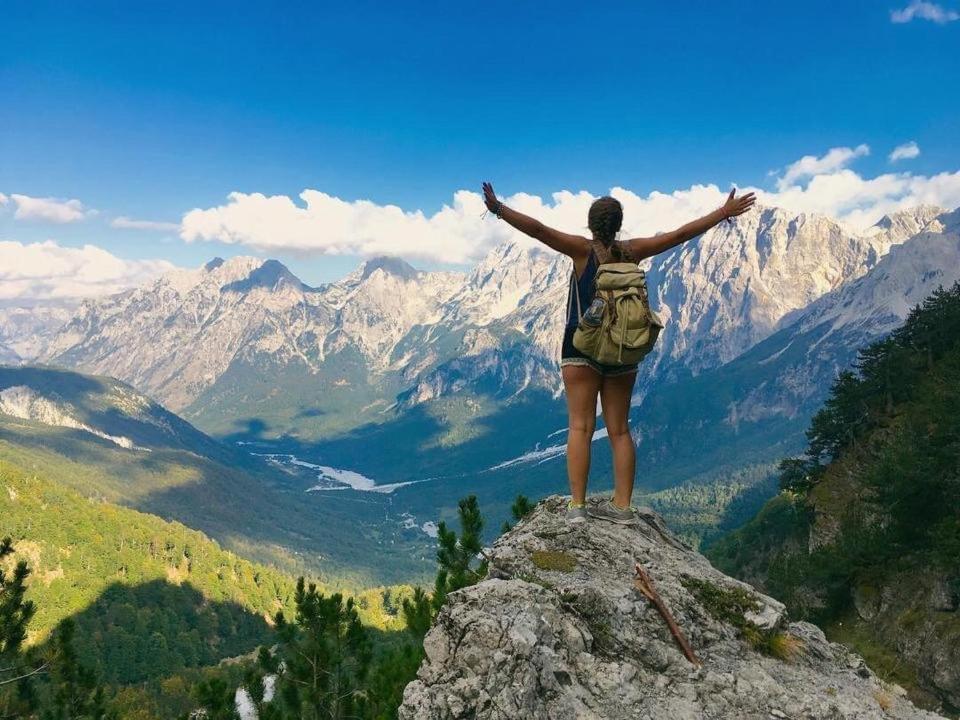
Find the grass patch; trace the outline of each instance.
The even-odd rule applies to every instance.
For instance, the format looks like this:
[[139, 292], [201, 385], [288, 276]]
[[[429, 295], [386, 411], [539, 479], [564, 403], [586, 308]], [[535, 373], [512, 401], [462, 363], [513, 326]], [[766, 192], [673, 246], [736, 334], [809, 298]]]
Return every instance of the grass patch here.
[[892, 708], [894, 704], [894, 697], [889, 693], [882, 690], [875, 690], [873, 694], [874, 698], [880, 707], [885, 712], [889, 712]]
[[746, 613], [759, 611], [761, 605], [753, 594], [742, 588], [724, 588], [708, 581], [683, 576], [680, 581], [697, 599], [704, 608], [713, 618], [736, 628], [744, 640], [755, 650], [784, 661], [791, 661], [802, 652], [803, 644], [801, 640], [792, 635], [772, 629], [764, 629], [747, 619]]
[[569, 573], [574, 571], [578, 564], [576, 558], [572, 555], [568, 553], [560, 551], [535, 551], [530, 555], [530, 559], [537, 568], [542, 570]]
[[905, 688], [913, 701], [928, 705], [929, 702], [924, 703], [923, 694], [914, 667], [908, 663], [892, 648], [880, 641], [875, 630], [867, 623], [861, 623], [852, 613], [843, 617], [843, 619], [824, 628], [826, 635], [831, 641], [841, 643], [851, 648], [862, 657], [869, 667], [880, 677], [886, 681], [895, 683]]

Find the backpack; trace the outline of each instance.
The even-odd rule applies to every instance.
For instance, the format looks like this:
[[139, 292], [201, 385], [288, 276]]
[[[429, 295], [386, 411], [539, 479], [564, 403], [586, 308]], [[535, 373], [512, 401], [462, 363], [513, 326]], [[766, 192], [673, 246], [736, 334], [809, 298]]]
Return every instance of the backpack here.
[[578, 325], [573, 336], [573, 346], [589, 358], [603, 365], [631, 365], [640, 362], [653, 348], [664, 325], [650, 307], [644, 271], [634, 262], [615, 258], [611, 249], [591, 239], [591, 247], [597, 256], [598, 266], [594, 282], [594, 297], [585, 314], [581, 309], [575, 271], [571, 275], [572, 290], [577, 302]]

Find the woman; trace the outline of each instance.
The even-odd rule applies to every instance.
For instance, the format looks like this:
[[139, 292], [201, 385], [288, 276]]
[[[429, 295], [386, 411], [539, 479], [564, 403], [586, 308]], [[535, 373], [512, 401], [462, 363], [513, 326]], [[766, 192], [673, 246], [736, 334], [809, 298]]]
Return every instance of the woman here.
[[[637, 365], [603, 366], [587, 357], [573, 346], [572, 339], [578, 323], [577, 300], [571, 293], [578, 292], [580, 308], [588, 308], [593, 298], [593, 282], [598, 266], [597, 250], [617, 260], [638, 262], [666, 251], [698, 236], [725, 220], [746, 213], [756, 201], [753, 192], [738, 198], [733, 189], [722, 207], [671, 232], [621, 241], [617, 240], [623, 218], [622, 205], [613, 197], [601, 197], [590, 206], [587, 225], [593, 238], [561, 232], [506, 206], [498, 200], [490, 183], [484, 182], [483, 189], [486, 207], [515, 228], [572, 259], [576, 281], [571, 286], [561, 357], [561, 369], [568, 409], [567, 471], [571, 494], [566, 517], [571, 522], [583, 522], [590, 516], [622, 524], [632, 524], [634, 516], [631, 503], [635, 471], [635, 447], [629, 430], [628, 417], [632, 393], [637, 374]], [[586, 495], [592, 437], [594, 433], [598, 395], [613, 456], [614, 490], [613, 498], [587, 510]]]

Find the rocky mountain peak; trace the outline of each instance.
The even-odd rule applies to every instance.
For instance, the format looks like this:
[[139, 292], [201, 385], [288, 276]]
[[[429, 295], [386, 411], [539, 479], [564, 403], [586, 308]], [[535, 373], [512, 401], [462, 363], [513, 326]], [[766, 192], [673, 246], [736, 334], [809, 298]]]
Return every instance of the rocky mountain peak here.
[[874, 232], [881, 232], [887, 234], [893, 242], [901, 242], [923, 230], [928, 224], [944, 212], [943, 208], [931, 205], [920, 205], [915, 207], [886, 214], [874, 225]]
[[227, 284], [243, 281], [268, 261], [250, 256], [237, 256], [227, 259], [216, 257], [198, 268], [178, 269], [165, 273], [152, 283], [152, 289], [157, 290], [164, 287], [171, 289], [181, 296], [185, 296], [199, 287], [210, 287], [217, 290]]
[[[487, 580], [452, 594], [424, 641], [426, 656], [416, 680], [406, 687], [399, 717], [406, 720], [530, 718], [534, 719], [735, 718], [939, 718], [913, 707], [899, 687], [885, 684], [855, 655], [842, 646], [828, 642], [818, 627], [786, 618], [782, 604], [715, 570], [706, 559], [678, 540], [652, 510], [640, 510], [636, 527], [625, 527], [598, 521], [572, 526], [563, 521], [564, 499], [555, 496], [540, 503], [530, 516], [494, 543]], [[659, 611], [633, 586], [636, 563], [651, 577], [652, 585], [692, 647], [699, 665], [685, 658]]]
[[364, 280], [378, 270], [405, 280], [412, 280], [417, 277], [418, 271], [405, 261], [399, 257], [387, 256], [380, 256], [371, 259], [365, 262], [362, 267], [359, 279]]
[[229, 292], [247, 293], [256, 288], [262, 288], [271, 290], [286, 286], [305, 291], [311, 289], [301, 281], [284, 265], [276, 260], [270, 259], [254, 269], [246, 278], [228, 283], [222, 287], [222, 291]]

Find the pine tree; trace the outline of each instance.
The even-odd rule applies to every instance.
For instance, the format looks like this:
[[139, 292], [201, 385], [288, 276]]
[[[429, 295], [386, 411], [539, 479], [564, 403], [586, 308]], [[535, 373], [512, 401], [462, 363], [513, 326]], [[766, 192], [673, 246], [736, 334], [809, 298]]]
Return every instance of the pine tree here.
[[199, 683], [194, 690], [194, 696], [202, 708], [204, 720], [239, 720], [239, 715], [236, 709], [235, 696], [235, 690], [231, 687], [221, 678], [215, 677]]
[[[281, 611], [276, 617], [278, 644], [275, 651], [261, 650], [260, 662], [263, 672], [276, 675], [275, 697], [271, 703], [263, 703], [262, 720], [340, 720], [363, 717], [365, 701], [364, 691], [371, 660], [371, 645], [365, 628], [361, 623], [352, 598], [345, 599], [338, 593], [328, 597], [318, 592], [315, 584], [306, 585], [302, 576], [298, 581], [295, 597], [296, 614], [295, 623], [288, 623]], [[256, 682], [251, 682], [249, 687], [257, 688]], [[262, 698], [258, 689], [256, 700]]]
[[[23, 647], [28, 623], [35, 613], [35, 605], [30, 601], [25, 599], [26, 581], [30, 574], [27, 562], [20, 560], [15, 566], [11, 577], [0, 566], [0, 718], [19, 717], [36, 707], [36, 699], [33, 681], [37, 674], [44, 672], [45, 665], [41, 663], [30, 663], [23, 655]], [[11, 539], [7, 537], [0, 544], [0, 560], [14, 553]]]
[[[0, 567], [0, 718], [37, 717], [36, 712], [44, 720], [103, 720], [111, 716], [106, 709], [104, 690], [95, 674], [80, 662], [73, 645], [75, 626], [69, 619], [62, 622], [55, 635], [52, 648], [42, 658], [38, 652], [24, 652], [23, 646], [29, 622], [35, 613], [34, 603], [24, 599], [30, 569], [25, 561], [19, 561], [10, 577]], [[0, 560], [14, 553], [11, 539], [6, 537], [0, 544]]]
[[104, 689], [98, 682], [96, 674], [80, 662], [73, 645], [75, 626], [71, 620], [67, 619], [59, 626], [54, 643], [53, 656], [50, 663], [50, 691], [51, 697], [42, 715], [43, 720], [102, 720], [108, 716], [105, 704]]
[[461, 589], [482, 579], [486, 571], [486, 562], [479, 562], [477, 568], [473, 567], [482, 551], [482, 532], [484, 521], [480, 512], [476, 496], [471, 495], [459, 501], [458, 510], [461, 532], [458, 539], [456, 532], [448, 528], [445, 522], [440, 523], [438, 529], [438, 570], [433, 599], [434, 610], [437, 611], [444, 604], [449, 593]]
[[[531, 512], [534, 508], [535, 504], [531, 503], [527, 497], [519, 493], [511, 507], [511, 513], [515, 521], [519, 522]], [[505, 533], [512, 529], [512, 524], [505, 520], [502, 527], [502, 533]]]
[[422, 641], [430, 627], [433, 617], [432, 608], [430, 599], [422, 588], [416, 587], [412, 598], [404, 598], [402, 605], [402, 610], [407, 630], [416, 638]]

